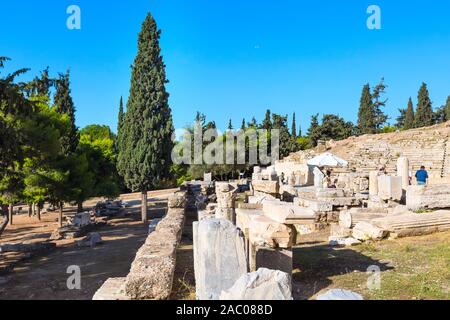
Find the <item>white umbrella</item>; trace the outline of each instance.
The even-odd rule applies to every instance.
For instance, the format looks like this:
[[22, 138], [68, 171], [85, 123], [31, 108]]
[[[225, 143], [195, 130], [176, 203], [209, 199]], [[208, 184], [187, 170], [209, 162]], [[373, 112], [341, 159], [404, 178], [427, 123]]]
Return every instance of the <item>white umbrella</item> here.
[[324, 166], [335, 167], [346, 167], [348, 164], [348, 162], [330, 153], [325, 153], [315, 157], [307, 162], [308, 165], [312, 166], [316, 166], [320, 167]]

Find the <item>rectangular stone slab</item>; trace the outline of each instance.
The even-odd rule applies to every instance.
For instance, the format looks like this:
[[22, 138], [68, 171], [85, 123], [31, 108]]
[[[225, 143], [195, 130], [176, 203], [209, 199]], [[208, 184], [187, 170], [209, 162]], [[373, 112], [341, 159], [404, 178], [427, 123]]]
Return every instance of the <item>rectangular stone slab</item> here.
[[450, 184], [435, 184], [437, 185], [417, 186], [409, 186], [407, 189], [406, 196], [407, 208], [413, 211], [433, 209], [446, 209], [450, 208]]
[[218, 300], [222, 291], [227, 290], [232, 287], [239, 277], [247, 273], [247, 265], [244, 240], [239, 231], [230, 221], [222, 219], [209, 219], [193, 223], [194, 259], [194, 263], [196, 286], [196, 295], [198, 300]]
[[293, 220], [308, 220], [315, 219], [315, 212], [310, 208], [306, 208], [293, 205], [295, 204], [272, 202], [266, 201], [263, 205], [263, 209], [264, 215], [271, 219], [280, 223], [287, 223]]

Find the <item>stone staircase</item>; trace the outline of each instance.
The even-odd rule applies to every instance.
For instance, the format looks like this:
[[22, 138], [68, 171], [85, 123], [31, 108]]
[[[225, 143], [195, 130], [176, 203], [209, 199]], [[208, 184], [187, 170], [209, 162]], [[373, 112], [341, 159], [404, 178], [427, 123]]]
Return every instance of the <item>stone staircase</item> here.
[[[352, 137], [346, 140], [340, 141], [328, 141], [326, 144], [327, 151], [333, 153], [349, 162], [349, 167], [357, 172], [368, 172], [377, 170], [382, 166], [386, 166], [386, 169], [389, 174], [396, 174], [397, 159], [400, 157], [407, 157], [410, 162], [410, 169], [412, 174], [423, 165], [428, 170], [430, 177], [430, 181], [448, 180], [450, 183], [450, 145], [449, 141], [450, 133], [450, 122], [430, 127], [411, 130], [393, 133]], [[312, 151], [294, 153], [284, 160], [291, 161], [304, 161], [320, 153], [318, 149]]]

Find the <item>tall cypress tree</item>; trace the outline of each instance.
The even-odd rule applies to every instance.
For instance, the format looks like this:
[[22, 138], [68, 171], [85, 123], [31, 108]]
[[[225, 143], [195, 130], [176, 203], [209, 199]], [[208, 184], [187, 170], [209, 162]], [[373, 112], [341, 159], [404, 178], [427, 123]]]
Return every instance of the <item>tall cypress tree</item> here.
[[228, 129], [229, 130], [233, 130], [232, 120], [230, 119], [229, 118]]
[[433, 124], [433, 114], [432, 103], [429, 96], [429, 92], [425, 83], [423, 82], [418, 94], [418, 103], [415, 118], [415, 127], [418, 128], [426, 126], [429, 126]]
[[296, 139], [297, 138], [297, 134], [296, 119], [296, 115], [294, 111], [293, 116], [292, 124], [291, 135], [293, 139]]
[[246, 123], [245, 118], [243, 118], [241, 126], [241, 130], [245, 130], [246, 128]]
[[272, 128], [271, 111], [270, 110], [266, 110], [265, 117], [261, 125], [261, 129], [269, 130], [273, 129]]
[[120, 134], [121, 129], [123, 125], [124, 119], [123, 99], [123, 98], [121, 96], [119, 106], [118, 123], [118, 134]]
[[358, 128], [359, 134], [372, 134], [376, 132], [376, 124], [375, 120], [376, 116], [373, 105], [372, 96], [370, 92], [370, 87], [367, 83], [363, 88], [363, 89], [360, 101], [360, 105], [358, 115]]
[[414, 108], [413, 103], [411, 98], [409, 98], [408, 105], [406, 110], [405, 117], [404, 128], [402, 129], [408, 130], [414, 128], [415, 116], [414, 112]]
[[129, 99], [127, 105], [127, 112], [124, 121], [120, 141], [120, 152], [118, 156], [118, 169], [128, 187], [134, 191], [140, 191], [142, 195], [142, 221], [147, 222], [147, 191], [157, 186], [160, 181], [168, 177], [171, 163], [173, 125], [171, 111], [168, 102], [169, 95], [166, 91], [165, 84], [167, 83], [164, 63], [160, 51], [159, 41], [161, 32], [157, 27], [155, 20], [149, 12], [143, 24], [138, 39], [138, 52], [133, 64]]
[[56, 79], [56, 91], [54, 99], [54, 107], [57, 113], [68, 115], [70, 122], [70, 128], [62, 138], [61, 141], [62, 153], [66, 156], [70, 155], [76, 151], [78, 145], [79, 137], [78, 129], [75, 123], [75, 114], [76, 110], [71, 96], [70, 81], [70, 73], [68, 70], [65, 75], [60, 73], [58, 81]]

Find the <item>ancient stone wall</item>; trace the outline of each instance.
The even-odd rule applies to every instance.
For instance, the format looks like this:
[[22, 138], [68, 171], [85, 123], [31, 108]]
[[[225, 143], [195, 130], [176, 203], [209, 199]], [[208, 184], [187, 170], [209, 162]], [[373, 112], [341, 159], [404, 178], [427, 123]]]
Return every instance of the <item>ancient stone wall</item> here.
[[388, 174], [396, 174], [397, 168], [397, 161], [399, 157], [405, 157], [409, 159], [410, 164], [409, 169], [414, 176], [415, 171], [419, 169], [421, 165], [424, 165], [428, 171], [430, 176], [430, 183], [439, 183], [450, 182], [450, 122], [447, 123], [429, 127], [393, 133], [372, 135], [366, 135], [358, 137], [354, 137], [341, 141], [327, 141], [324, 148], [317, 148], [292, 154], [283, 160], [283, 162], [288, 162], [292, 161], [303, 164], [308, 160], [325, 151], [330, 152], [348, 161], [349, 163], [349, 170], [353, 170], [357, 172], [366, 173], [377, 170], [382, 166], [386, 166]]
[[176, 261], [176, 251], [181, 238], [185, 217], [185, 212], [188, 196], [187, 192], [177, 192], [169, 198], [167, 215], [159, 222], [153, 232], [150, 232], [144, 245], [139, 249], [133, 262], [129, 274], [124, 278], [112, 278], [107, 280], [94, 296], [93, 300], [135, 300], [146, 299], [163, 300], [168, 299], [171, 293]]

